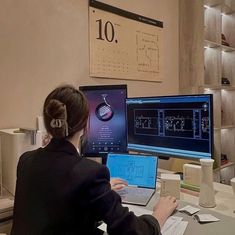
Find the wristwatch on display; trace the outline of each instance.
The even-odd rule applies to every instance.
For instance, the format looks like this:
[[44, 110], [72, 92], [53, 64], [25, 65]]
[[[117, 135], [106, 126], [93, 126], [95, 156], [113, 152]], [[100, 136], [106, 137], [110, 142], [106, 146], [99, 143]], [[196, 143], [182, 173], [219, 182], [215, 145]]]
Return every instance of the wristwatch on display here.
[[102, 94], [103, 100], [103, 102], [97, 105], [96, 110], [95, 110], [97, 118], [102, 121], [108, 121], [112, 118], [114, 113], [112, 108], [110, 104], [108, 103], [107, 98], [107, 94]]

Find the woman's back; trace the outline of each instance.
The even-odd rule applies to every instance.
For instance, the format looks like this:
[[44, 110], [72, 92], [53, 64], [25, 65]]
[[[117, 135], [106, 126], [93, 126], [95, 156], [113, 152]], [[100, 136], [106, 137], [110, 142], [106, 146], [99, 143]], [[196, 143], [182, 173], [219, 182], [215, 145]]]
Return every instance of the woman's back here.
[[[89, 234], [89, 231], [93, 233], [98, 217], [92, 213], [92, 203], [95, 199], [92, 194], [92, 190], [89, 185], [94, 181], [93, 177], [96, 177], [97, 172], [101, 172], [104, 167], [92, 161], [86, 159], [82, 159], [78, 154], [74, 146], [67, 141], [56, 140], [54, 138], [47, 147], [38, 149], [38, 150], [26, 153], [21, 157], [18, 165], [17, 176], [17, 182], [14, 220], [12, 234]], [[105, 187], [109, 187], [108, 177]]]

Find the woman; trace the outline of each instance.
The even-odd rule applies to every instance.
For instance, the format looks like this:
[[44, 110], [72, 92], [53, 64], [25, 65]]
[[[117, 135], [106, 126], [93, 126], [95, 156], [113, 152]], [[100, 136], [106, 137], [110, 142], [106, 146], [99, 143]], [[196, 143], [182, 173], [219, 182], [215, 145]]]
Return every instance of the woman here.
[[160, 229], [177, 206], [175, 198], [171, 197], [161, 198], [153, 210], [153, 215], [145, 215], [138, 217], [121, 205], [121, 200], [118, 194], [112, 190], [109, 182], [110, 178], [109, 172], [106, 166], [97, 163], [80, 156], [78, 151], [81, 137], [86, 129], [87, 121], [89, 113], [87, 102], [83, 94], [72, 86], [61, 86], [52, 91], [45, 100], [43, 112], [45, 126], [48, 132], [52, 137], [50, 143], [44, 148], [40, 148], [36, 150], [24, 153], [20, 158], [17, 169], [17, 181], [15, 199], [13, 225], [11, 235], [24, 235], [71, 234], [92, 235], [101, 234], [97, 227], [97, 222], [103, 220], [107, 225], [107, 230], [110, 235], [145, 235], [160, 234]]

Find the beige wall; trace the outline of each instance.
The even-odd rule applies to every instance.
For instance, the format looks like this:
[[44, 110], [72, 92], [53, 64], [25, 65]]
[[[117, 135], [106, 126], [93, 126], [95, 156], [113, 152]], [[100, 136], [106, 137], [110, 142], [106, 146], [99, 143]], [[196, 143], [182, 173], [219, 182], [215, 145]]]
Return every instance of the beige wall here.
[[164, 68], [163, 73], [164, 81], [160, 83], [128, 81], [104, 79], [96, 79], [89, 77], [88, 24], [88, 0], [0, 0], [0, 111], [0, 128], [23, 127], [36, 128], [36, 116], [41, 114], [43, 102], [47, 94], [55, 87], [62, 83], [71, 83], [77, 86], [82, 85], [105, 84], [120, 84], [127, 83], [129, 96], [165, 95], [178, 93], [179, 82], [178, 39], [178, 0], [105, 0], [105, 2], [135, 13], [160, 20], [164, 21]]

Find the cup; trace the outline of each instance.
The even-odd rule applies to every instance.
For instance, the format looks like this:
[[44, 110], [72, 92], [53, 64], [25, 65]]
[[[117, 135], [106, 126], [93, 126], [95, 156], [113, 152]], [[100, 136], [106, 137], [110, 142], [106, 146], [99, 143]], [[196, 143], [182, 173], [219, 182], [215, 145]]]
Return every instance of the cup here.
[[234, 194], [235, 194], [235, 177], [230, 180], [231, 184]]

